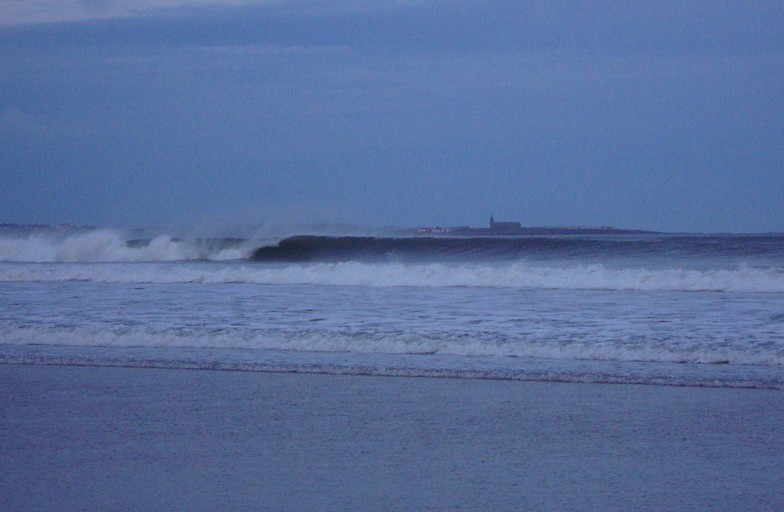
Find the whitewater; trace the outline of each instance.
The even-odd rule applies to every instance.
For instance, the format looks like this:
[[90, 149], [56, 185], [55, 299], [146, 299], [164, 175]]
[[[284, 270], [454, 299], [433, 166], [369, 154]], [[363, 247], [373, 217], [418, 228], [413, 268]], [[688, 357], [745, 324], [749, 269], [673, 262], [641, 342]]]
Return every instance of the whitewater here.
[[675, 234], [458, 238], [417, 237], [406, 234], [379, 236], [206, 237], [100, 229], [35, 228], [0, 231], [0, 363], [170, 367], [258, 371], [595, 382], [784, 389], [784, 238], [780, 235], [689, 235]]

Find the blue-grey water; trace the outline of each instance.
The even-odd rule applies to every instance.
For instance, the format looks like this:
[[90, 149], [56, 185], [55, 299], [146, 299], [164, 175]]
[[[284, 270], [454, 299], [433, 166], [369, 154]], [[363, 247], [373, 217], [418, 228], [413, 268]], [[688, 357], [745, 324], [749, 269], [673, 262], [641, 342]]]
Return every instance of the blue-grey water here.
[[255, 371], [302, 372], [631, 383], [784, 389], [784, 237], [777, 235], [665, 235], [659, 234], [543, 237], [461, 238], [296, 237], [280, 240], [245, 238], [173, 238], [165, 234], [143, 239], [119, 231], [35, 229], [0, 233], [0, 362], [78, 365], [213, 368]]

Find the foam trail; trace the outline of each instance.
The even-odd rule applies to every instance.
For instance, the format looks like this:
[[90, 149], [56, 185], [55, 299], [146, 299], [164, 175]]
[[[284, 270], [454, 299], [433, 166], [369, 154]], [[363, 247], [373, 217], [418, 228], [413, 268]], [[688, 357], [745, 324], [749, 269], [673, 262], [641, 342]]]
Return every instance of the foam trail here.
[[0, 329], [0, 337], [6, 345], [34, 345], [45, 339], [51, 345], [78, 347], [137, 347], [160, 348], [278, 350], [301, 352], [326, 352], [372, 354], [416, 354], [479, 357], [507, 357], [564, 360], [575, 360], [704, 364], [724, 364], [779, 367], [784, 366], [784, 353], [774, 347], [752, 351], [729, 347], [701, 345], [672, 347], [649, 344], [630, 346], [598, 342], [584, 342], [567, 338], [559, 340], [555, 334], [545, 340], [533, 341], [519, 340], [512, 342], [444, 334], [435, 338], [415, 332], [393, 335], [380, 333], [356, 335], [334, 331], [261, 331], [180, 329], [125, 328], [112, 329], [70, 328], [56, 329], [33, 327]]
[[[186, 265], [171, 265], [162, 263], [114, 264], [0, 264], [0, 282], [40, 282], [81, 281], [111, 283], [226, 283], [395, 287], [404, 286], [427, 287], [488, 287], [542, 289], [673, 291], [753, 292], [784, 293], [784, 270], [778, 267], [762, 268], [743, 266], [732, 269], [683, 269], [611, 268], [600, 264], [560, 266], [516, 262], [497, 265], [473, 263], [455, 265], [435, 263], [418, 264], [353, 262], [304, 264], [204, 263], [193, 262]], [[165, 256], [180, 258], [184, 255], [178, 250], [159, 249]], [[142, 260], [157, 250], [153, 247], [143, 255], [133, 254]], [[219, 259], [226, 251], [213, 253], [212, 258]], [[164, 240], [160, 246], [169, 245]]]
[[126, 367], [203, 370], [222, 370], [248, 372], [303, 373], [469, 379], [633, 384], [732, 388], [784, 389], [784, 382], [778, 369], [767, 367], [734, 367], [728, 372], [729, 365], [701, 365], [662, 363], [627, 364], [619, 365], [614, 362], [521, 358], [470, 358], [434, 355], [427, 357], [402, 354], [352, 354], [349, 359], [340, 353], [234, 349], [193, 349], [186, 351], [178, 349], [135, 347], [120, 348], [108, 347], [79, 347], [40, 345], [0, 345], [0, 364], [21, 364]]

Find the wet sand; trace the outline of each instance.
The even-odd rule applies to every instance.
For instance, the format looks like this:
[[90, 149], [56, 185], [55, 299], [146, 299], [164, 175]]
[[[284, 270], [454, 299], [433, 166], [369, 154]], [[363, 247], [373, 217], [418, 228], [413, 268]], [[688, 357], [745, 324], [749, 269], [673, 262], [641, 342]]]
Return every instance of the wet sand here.
[[551, 383], [114, 368], [0, 365], [0, 510], [9, 510], [658, 510], [784, 510], [784, 394], [780, 391]]

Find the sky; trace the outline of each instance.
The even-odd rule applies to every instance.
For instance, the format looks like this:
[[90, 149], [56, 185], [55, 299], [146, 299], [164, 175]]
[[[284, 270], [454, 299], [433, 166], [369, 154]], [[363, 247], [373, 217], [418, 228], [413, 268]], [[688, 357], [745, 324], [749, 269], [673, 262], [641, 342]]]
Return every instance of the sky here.
[[35, 0], [6, 0], [0, 4], [0, 223], [38, 223], [133, 227], [280, 222], [352, 223], [364, 226], [484, 226], [490, 215], [529, 226], [595, 226], [693, 232], [784, 232], [784, 2], [700, 1], [471, 1]]

